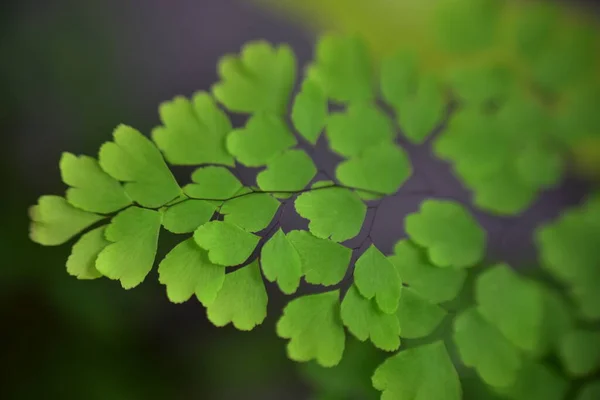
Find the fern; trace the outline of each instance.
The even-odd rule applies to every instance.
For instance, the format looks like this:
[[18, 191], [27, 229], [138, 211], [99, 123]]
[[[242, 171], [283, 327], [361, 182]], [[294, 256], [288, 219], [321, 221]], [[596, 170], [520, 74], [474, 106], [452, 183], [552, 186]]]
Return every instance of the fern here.
[[[378, 62], [370, 57], [370, 48], [361, 38], [327, 34], [317, 42], [315, 61], [308, 67], [299, 91], [292, 99], [297, 66], [291, 49], [258, 41], [247, 44], [238, 55], [226, 55], [218, 65], [220, 80], [209, 93], [199, 92], [190, 99], [178, 97], [159, 106], [161, 125], [154, 129], [150, 139], [124, 124], [114, 130], [114, 141], [103, 144], [97, 159], [65, 153], [59, 162], [63, 180], [69, 187], [64, 197], [43, 195], [31, 210], [31, 240], [44, 245], [61, 245], [79, 236], [67, 261], [67, 272], [79, 279], [110, 278], [128, 290], [142, 283], [154, 265], [161, 228], [184, 237], [158, 264], [159, 279], [171, 301], [179, 304], [195, 296], [206, 309], [208, 319], [216, 326], [230, 325], [249, 331], [266, 320], [268, 299], [264, 278], [289, 296], [299, 291], [301, 281], [320, 286], [316, 293], [291, 299], [276, 326], [277, 334], [286, 340], [289, 359], [329, 368], [360, 368], [343, 360], [348, 335], [388, 353], [388, 358], [372, 371], [372, 385], [384, 399], [446, 400], [461, 399], [470, 379], [479, 384], [488, 395], [506, 399], [564, 399], [576, 379], [587, 379], [578, 396], [582, 400], [595, 398], [599, 385], [588, 378], [600, 368], [600, 339], [594, 325], [600, 318], [597, 284], [600, 280], [600, 202], [597, 196], [537, 230], [536, 242], [551, 282], [521, 275], [504, 263], [490, 264], [485, 258], [487, 236], [467, 206], [450, 199], [428, 199], [403, 220], [407, 237], [397, 242], [392, 255], [383, 254], [370, 235], [382, 198], [393, 198], [414, 172], [408, 156], [399, 141], [418, 145], [432, 140], [436, 155], [451, 162], [458, 177], [472, 190], [475, 207], [499, 215], [514, 215], [528, 207], [544, 189], [560, 183], [571, 148], [565, 132], [578, 127], [577, 135], [598, 131], [597, 113], [573, 105], [598, 100], [594, 90], [581, 90], [573, 76], [589, 69], [577, 52], [569, 62], [554, 64], [552, 54], [581, 33], [577, 31], [554, 43], [542, 33], [554, 23], [550, 16], [535, 8], [530, 28], [521, 30], [514, 45], [531, 69], [527, 82], [508, 65], [496, 62], [454, 64], [442, 73], [424, 67], [421, 53], [403, 47]], [[449, 8], [452, 2], [442, 2], [435, 25], [448, 51], [469, 53], [494, 45], [494, 28], [502, 8], [491, 0], [477, 2], [476, 8]], [[323, 132], [331, 150], [342, 158], [333, 177], [323, 172], [305, 149], [316, 145]], [[565, 92], [565, 105], [556, 124], [546, 94], [571, 84], [577, 89]], [[281, 216], [292, 207], [308, 222], [308, 230], [287, 230]], [[187, 185], [178, 184], [169, 166], [196, 166]], [[235, 173], [237, 165], [259, 169], [255, 184], [243, 183]], [[249, 115], [244, 126], [234, 128], [219, 103], [230, 112]], [[455, 107], [445, 131], [431, 140], [430, 134], [441, 125], [452, 103]], [[482, 22], [449, 34], [449, 26], [466, 18]], [[348, 392], [321, 384], [324, 395], [346, 396]], [[554, 355], [561, 363], [558, 369], [547, 361]], [[335, 103], [342, 111], [329, 112], [329, 102]], [[537, 55], [529, 52], [533, 45], [543, 47]], [[394, 120], [400, 125], [403, 137], [399, 139]], [[393, 113], [377, 101], [379, 94]], [[359, 237], [360, 244], [351, 248], [350, 241]], [[543, 92], [531, 91], [532, 86], [543, 87]]]

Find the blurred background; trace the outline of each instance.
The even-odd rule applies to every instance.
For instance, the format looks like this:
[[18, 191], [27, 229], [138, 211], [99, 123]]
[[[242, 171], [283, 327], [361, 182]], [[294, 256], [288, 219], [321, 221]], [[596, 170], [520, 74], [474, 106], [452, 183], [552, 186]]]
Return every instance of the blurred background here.
[[[250, 333], [236, 332], [232, 327], [216, 328], [207, 321], [202, 307], [196, 300], [180, 305], [170, 304], [154, 270], [139, 288], [124, 292], [118, 282], [106, 280], [78, 281], [66, 273], [64, 265], [71, 246], [43, 248], [29, 241], [27, 208], [42, 194], [63, 194], [65, 189], [60, 180], [58, 161], [62, 151], [94, 155], [118, 123], [127, 123], [146, 133], [158, 123], [157, 104], [178, 95], [190, 96], [196, 90], [208, 90], [217, 79], [216, 63], [223, 54], [237, 51], [246, 42], [257, 38], [293, 46], [301, 66], [311, 59], [314, 34], [243, 0], [52, 0], [6, 0], [0, 8], [0, 130], [2, 137], [0, 246], [0, 399], [182, 399], [228, 400], [233, 399], [310, 399], [322, 378], [335, 385], [347, 385], [354, 373], [357, 398], [377, 398], [368, 390], [370, 373], [351, 367], [349, 374], [325, 376], [308, 366], [299, 366], [285, 358], [285, 341], [276, 337], [274, 327], [285, 299], [270, 289], [269, 317], [265, 323]], [[577, 203], [586, 191], [586, 183], [571, 177], [560, 188], [544, 194], [533, 208], [517, 218], [501, 218], [477, 213], [490, 235], [490, 254], [518, 265], [531, 262], [531, 230], [542, 221], [555, 217], [563, 207]], [[426, 187], [439, 195], [468, 199], [468, 194], [454, 179], [447, 165], [434, 159], [427, 148], [411, 148], [410, 152], [417, 171], [407, 190]], [[382, 207], [373, 235], [380, 249], [389, 252], [396, 241], [403, 236], [401, 216], [416, 210], [422, 198], [409, 196]], [[348, 358], [367, 372], [373, 369], [381, 355], [351, 342]], [[169, 238], [156, 259], [162, 258], [174, 242]], [[325, 154], [316, 162], [331, 163]]]

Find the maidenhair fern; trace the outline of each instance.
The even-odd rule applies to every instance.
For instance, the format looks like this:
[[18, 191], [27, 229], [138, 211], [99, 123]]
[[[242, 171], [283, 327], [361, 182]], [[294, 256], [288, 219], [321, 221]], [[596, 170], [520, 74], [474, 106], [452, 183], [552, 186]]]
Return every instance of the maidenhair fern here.
[[[564, 174], [571, 136], [599, 133], [597, 81], [562, 92], [576, 75], [592, 69], [585, 54], [569, 45], [589, 37], [579, 28], [558, 37], [546, 34], [554, 23], [544, 7], [527, 9], [532, 15], [516, 36], [514, 45], [529, 67], [526, 74], [502, 63], [466, 63], [439, 74], [423, 66], [418, 52], [402, 48], [379, 63], [371, 59], [369, 47], [360, 38], [329, 34], [318, 41], [315, 56], [293, 98], [297, 64], [291, 48], [259, 41], [246, 44], [239, 55], [226, 55], [218, 65], [220, 80], [209, 93], [201, 91], [189, 99], [180, 96], [159, 106], [161, 123], [148, 138], [130, 126], [120, 125], [95, 158], [64, 153], [59, 165], [63, 180], [69, 187], [64, 196], [44, 195], [30, 211], [32, 240], [46, 246], [62, 245], [79, 236], [67, 261], [67, 272], [79, 279], [117, 279], [125, 290], [140, 285], [154, 266], [161, 228], [183, 237], [158, 265], [159, 280], [171, 302], [182, 303], [196, 296], [214, 325], [250, 330], [266, 320], [268, 297], [264, 281], [274, 282], [287, 296], [298, 292], [302, 281], [319, 287], [310, 294], [297, 296], [287, 304], [276, 326], [277, 335], [288, 340], [287, 354], [297, 362], [313, 361], [324, 367], [362, 368], [360, 357], [343, 362], [348, 335], [391, 354], [372, 371], [372, 384], [384, 400], [460, 400], [471, 370], [490, 397], [518, 400], [560, 400], [579, 389], [578, 400], [596, 399], [600, 383], [590, 379], [600, 367], [599, 305], [600, 259], [600, 202], [597, 196], [537, 230], [536, 241], [548, 279], [540, 280], [521, 275], [504, 263], [491, 264], [485, 260], [487, 236], [467, 206], [454, 200], [429, 198], [403, 220], [407, 237], [397, 242], [392, 255], [384, 255], [369, 233], [383, 198], [393, 198], [414, 171], [402, 142], [417, 145], [433, 140], [434, 154], [452, 163], [455, 173], [473, 193], [474, 204], [483, 211], [510, 216], [526, 209], [543, 189], [557, 185]], [[467, 51], [493, 45], [493, 18], [502, 6], [496, 1], [471, 1], [477, 8], [445, 10], [436, 25], [442, 33], [459, 24], [460, 31], [439, 36], [449, 51]], [[325, 175], [305, 149], [315, 145], [323, 133], [331, 151], [342, 158], [333, 176]], [[308, 222], [308, 230], [288, 230], [281, 215], [292, 208]], [[169, 166], [196, 166], [187, 184], [179, 185]], [[260, 169], [254, 183], [242, 182], [236, 173], [236, 165]], [[233, 113], [249, 114], [245, 125], [234, 128], [222, 107]], [[430, 135], [451, 113], [442, 133], [431, 140]], [[556, 58], [557, 49], [565, 49], [573, 57]], [[348, 244], [368, 230], [358, 247]], [[397, 123], [404, 138], [398, 140]]]

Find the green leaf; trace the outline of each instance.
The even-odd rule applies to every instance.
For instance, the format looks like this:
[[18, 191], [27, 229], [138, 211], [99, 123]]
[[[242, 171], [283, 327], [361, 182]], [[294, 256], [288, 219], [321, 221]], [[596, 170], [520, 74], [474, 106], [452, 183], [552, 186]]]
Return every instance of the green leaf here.
[[570, 332], [563, 337], [560, 343], [559, 354], [563, 364], [570, 375], [575, 377], [588, 375], [600, 368], [600, 332], [582, 329], [578, 329]]
[[331, 149], [342, 156], [351, 157], [360, 155], [367, 147], [381, 143], [386, 143], [388, 146], [393, 144], [395, 133], [393, 129], [392, 122], [383, 111], [373, 104], [365, 103], [351, 104], [344, 112], [338, 112], [330, 115], [327, 122], [326, 133]]
[[114, 217], [106, 229], [105, 236], [111, 243], [101, 251], [96, 260], [96, 267], [99, 272], [110, 279], [119, 280], [123, 289], [129, 289], [137, 286], [143, 281], [152, 268], [156, 253], [162, 217], [161, 212], [135, 207], [131, 207], [121, 212]]
[[383, 59], [381, 65], [380, 85], [383, 98], [388, 104], [397, 109], [414, 93], [418, 83], [418, 64], [416, 54], [412, 52], [403, 49]]
[[459, 378], [456, 372], [443, 342], [439, 341], [402, 351], [384, 361], [376, 370], [372, 378], [373, 386], [382, 393], [381, 400], [393, 400], [397, 399], [408, 400], [461, 400], [461, 390]]
[[544, 297], [540, 287], [537, 283], [518, 276], [507, 264], [499, 264], [481, 273], [477, 279], [475, 293], [479, 313], [489, 322], [498, 328], [509, 341], [524, 351], [537, 354], [543, 345], [542, 338], [542, 331], [544, 311]]
[[105, 239], [105, 232], [106, 226], [102, 226], [84, 234], [75, 244], [70, 255], [67, 260], [66, 267], [69, 274], [80, 279], [94, 279], [102, 276], [96, 268], [95, 264], [98, 255], [110, 242]]
[[326, 123], [328, 111], [328, 105], [327, 98], [318, 84], [307, 78], [302, 85], [302, 89], [295, 98], [293, 105], [291, 117], [293, 124], [296, 129], [310, 144], [315, 145]]
[[463, 363], [469, 367], [475, 368], [479, 376], [489, 385], [496, 387], [507, 387], [514, 384], [516, 380], [522, 365], [522, 360], [519, 350], [506, 339], [499, 330], [483, 318], [474, 306], [458, 315], [454, 322], [454, 331], [453, 338]]
[[[386, 143], [381, 143], [368, 147], [360, 156], [354, 157], [339, 164], [336, 170], [336, 175], [339, 181], [344, 185], [373, 192], [384, 194], [393, 194], [401, 187], [412, 174], [412, 168], [408, 157], [404, 150], [397, 146]], [[371, 192], [370, 198], [374, 198], [379, 197]]]
[[449, 79], [454, 95], [458, 97], [462, 103], [468, 106], [482, 106], [491, 101], [497, 102], [502, 100], [514, 89], [515, 79], [511, 70], [501, 65], [496, 65], [470, 66], [463, 66], [451, 71]]
[[169, 300], [174, 303], [182, 303], [188, 300], [195, 294], [199, 301], [206, 306], [214, 301], [225, 280], [225, 266], [217, 265], [210, 262], [207, 251], [199, 247], [192, 237], [180, 243], [168, 253], [159, 265], [158, 271], [160, 283], [165, 285]]
[[430, 199], [422, 202], [419, 212], [407, 216], [405, 220], [405, 228], [412, 241], [426, 248], [431, 262], [440, 267], [464, 268], [473, 266], [482, 260], [485, 250], [486, 233], [479, 225], [473, 216], [460, 204], [451, 201]]
[[411, 288], [403, 287], [401, 293], [399, 302], [396, 314], [400, 324], [401, 337], [409, 339], [414, 339], [424, 337], [430, 335], [439, 325], [447, 314], [445, 310], [439, 306], [428, 301]]
[[276, 282], [283, 293], [287, 294], [291, 294], [295, 292], [299, 286], [302, 275], [302, 265], [300, 256], [285, 234], [280, 228], [265, 244], [261, 251], [260, 263], [264, 274], [267, 280], [271, 282]]
[[498, 392], [502, 394], [504, 398], [515, 400], [561, 400], [565, 399], [569, 385], [567, 381], [560, 375], [556, 372], [542, 364], [531, 362], [526, 363], [517, 375], [517, 379], [514, 385], [508, 388], [498, 388]]
[[293, 300], [284, 308], [282, 316], [276, 326], [277, 335], [290, 341], [287, 347], [288, 358], [298, 362], [304, 362], [314, 359], [321, 365], [325, 367], [331, 367], [337, 365], [342, 358], [345, 344], [345, 334], [340, 315], [339, 290], [318, 294], [302, 296]]
[[257, 175], [257, 184], [262, 191], [281, 192], [278, 197], [290, 197], [284, 192], [295, 192], [304, 189], [317, 174], [317, 170], [311, 158], [303, 150], [289, 150], [275, 158], [267, 164], [267, 168]]
[[330, 187], [303, 193], [297, 197], [294, 203], [296, 211], [300, 216], [309, 220], [309, 230], [314, 236], [325, 239], [329, 238], [333, 241], [338, 242], [342, 242], [355, 237], [360, 233], [367, 211], [367, 207], [359, 197], [351, 191], [343, 188]]
[[540, 350], [539, 355], [544, 356], [558, 349], [562, 338], [574, 328], [576, 315], [572, 306], [566, 300], [562, 290], [555, 289], [550, 287], [542, 286], [544, 302], [544, 309], [543, 322], [541, 330], [542, 334]]
[[483, 50], [492, 46], [495, 41], [504, 2], [500, 0], [445, 0], [435, 4], [435, 33], [440, 47], [450, 52], [465, 54]]
[[412, 143], [419, 144], [423, 143], [436, 127], [440, 124], [446, 113], [446, 103], [443, 91], [437, 79], [432, 76], [424, 76], [419, 79], [417, 87], [414, 94], [403, 101], [397, 106], [398, 122], [403, 133]]
[[242, 113], [249, 113], [266, 112], [278, 114], [285, 114], [290, 94], [294, 84], [296, 72], [296, 60], [293, 52], [289, 46], [283, 45], [275, 47], [262, 40], [248, 43], [242, 49], [240, 56], [227, 55], [220, 60], [218, 66], [218, 71], [221, 81], [213, 86], [212, 90], [215, 98], [226, 106], [231, 111]]
[[600, 398], [600, 381], [596, 380], [585, 385], [583, 387], [579, 392], [577, 396], [576, 400], [595, 400]]
[[432, 265], [427, 259], [424, 251], [419, 248], [408, 240], [402, 240], [397, 242], [394, 248], [394, 255], [388, 258], [395, 265], [398, 271], [401, 281], [424, 298], [435, 304], [446, 302], [454, 299], [461, 290], [466, 278], [466, 271], [462, 269], [442, 268]]
[[220, 221], [210, 221], [197, 229], [194, 233], [194, 239], [199, 246], [208, 251], [208, 256], [210, 261], [215, 264], [227, 266], [233, 266], [241, 264], [247, 260], [253, 252], [258, 244], [260, 239], [258, 236], [248, 232], [237, 226], [228, 222]]
[[376, 303], [380, 310], [388, 314], [392, 314], [397, 310], [400, 297], [400, 293], [402, 284], [395, 266], [372, 244], [358, 259], [355, 264], [354, 279], [356, 287], [362, 296], [368, 299], [375, 298]]
[[353, 103], [367, 101], [374, 98], [374, 85], [373, 70], [368, 49], [366, 45], [360, 38], [334, 35], [325, 35], [320, 38], [317, 44], [315, 57], [316, 62], [309, 70], [309, 77], [317, 82], [324, 90], [325, 94], [333, 100], [340, 103]]
[[564, 156], [557, 151], [553, 151], [545, 149], [538, 145], [524, 148], [515, 160], [515, 164], [516, 172], [522, 181], [534, 187], [549, 188], [558, 183], [563, 178], [564, 164]]
[[131, 199], [126, 195], [125, 190], [121, 184], [101, 169], [97, 161], [91, 157], [83, 156], [78, 157], [70, 153], [64, 152], [60, 161], [60, 169], [63, 182], [70, 186], [66, 193], [66, 198], [69, 203], [76, 207], [86, 211], [101, 213], [110, 213], [126, 207], [132, 203]]
[[251, 116], [244, 128], [236, 129], [230, 132], [227, 138], [227, 149], [236, 159], [240, 163], [248, 167], [256, 167], [265, 165], [286, 150], [298, 144], [295, 136], [291, 133], [283, 119], [275, 115], [263, 113], [259, 113]]
[[173, 233], [180, 234], [193, 232], [200, 226], [210, 221], [214, 214], [217, 207], [209, 202], [201, 200], [186, 200], [182, 202], [168, 207], [164, 213], [163, 218], [163, 227]]
[[260, 272], [258, 262], [255, 261], [249, 265], [230, 273], [226, 274], [225, 280], [214, 301], [207, 305], [207, 317], [215, 326], [220, 327], [224, 326], [231, 322], [236, 329], [246, 331], [252, 330], [256, 326], [261, 324], [267, 316], [267, 308], [268, 298]]
[[99, 162], [102, 169], [115, 179], [125, 182], [124, 186], [127, 194], [131, 199], [143, 206], [153, 208], [160, 207], [181, 195], [181, 190], [159, 151], [152, 142], [135, 129], [125, 125], [119, 125], [114, 132], [114, 142], [107, 142], [101, 146], [99, 154]]
[[35, 242], [45, 246], [54, 246], [63, 244], [83, 230], [95, 223], [103, 219], [105, 217], [84, 211], [74, 207], [61, 197], [47, 195], [39, 198], [38, 204], [29, 208], [29, 216], [31, 220], [29, 232], [30, 239]]
[[355, 285], [352, 285], [345, 295], [341, 305], [341, 316], [343, 323], [356, 338], [363, 342], [369, 339], [377, 347], [386, 351], [394, 351], [398, 349], [400, 345], [400, 328], [397, 317], [393, 314], [387, 314], [379, 310], [374, 300], [370, 300], [362, 297]]
[[212, 97], [207, 92], [197, 92], [190, 101], [183, 96], [177, 96], [171, 101], [162, 103], [159, 107], [159, 113], [163, 126], [156, 127], [152, 132], [152, 137], [157, 146], [164, 154], [169, 163], [177, 165], [220, 164], [234, 167], [234, 159], [227, 151], [225, 144], [225, 137], [233, 129], [226, 113], [219, 109]]
[[352, 255], [352, 250], [330, 240], [318, 238], [308, 232], [304, 231], [294, 230], [287, 234], [288, 239], [297, 251], [300, 256], [303, 274], [307, 283], [328, 286], [334, 285], [340, 282], [345, 275]]
[[184, 188], [185, 194], [193, 198], [208, 199], [229, 199], [238, 193], [243, 187], [239, 180], [235, 177], [231, 171], [224, 167], [214, 166], [208, 166], [196, 169], [192, 174], [191, 178], [194, 183], [186, 185]]
[[263, 193], [254, 193], [232, 199], [224, 203], [219, 212], [225, 216], [224, 221], [236, 225], [249, 232], [257, 232], [266, 228], [271, 222], [280, 206], [280, 202], [271, 195]]

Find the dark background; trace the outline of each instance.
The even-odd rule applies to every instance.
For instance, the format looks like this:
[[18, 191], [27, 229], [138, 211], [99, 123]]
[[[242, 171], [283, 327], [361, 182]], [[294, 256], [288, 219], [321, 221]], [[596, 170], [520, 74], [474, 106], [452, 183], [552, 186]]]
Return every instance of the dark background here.
[[[276, 337], [273, 328], [285, 299], [271, 287], [268, 321], [250, 333], [236, 332], [232, 327], [214, 328], [207, 320], [200, 304], [194, 300], [182, 305], [170, 304], [154, 270], [142, 285], [130, 291], [122, 290], [118, 282], [106, 280], [78, 281], [66, 273], [64, 265], [71, 246], [44, 248], [29, 241], [27, 209], [43, 194], [64, 194], [57, 164], [62, 151], [94, 155], [118, 123], [127, 123], [146, 133], [158, 123], [157, 104], [178, 95], [190, 95], [197, 90], [208, 90], [217, 79], [216, 63], [223, 54], [237, 51], [247, 40], [261, 39], [292, 44], [301, 65], [311, 58], [313, 35], [241, 0], [67, 0], [45, 1], [24, 0], [4, 2], [0, 9], [0, 131], [2, 135], [0, 165], [1, 190], [0, 263], [0, 399], [216, 399], [308, 399], [310, 390], [297, 365], [285, 358], [285, 341]], [[562, 187], [544, 194], [532, 209], [517, 218], [500, 218], [476, 212], [489, 234], [491, 260], [508, 260], [517, 268], [535, 263], [530, 236], [534, 226], [557, 215], [565, 206], [579, 202], [587, 185], [570, 177]], [[427, 188], [436, 196], [468, 200], [468, 194], [452, 176], [446, 164], [433, 159], [427, 147], [409, 148], [416, 172], [397, 198], [382, 204], [372, 232], [376, 243], [386, 253], [403, 234], [402, 217], [416, 210], [424, 197], [410, 194]], [[336, 161], [321, 148], [317, 153], [316, 162], [327, 169]], [[157, 259], [161, 259], [176, 239], [168, 238]], [[289, 230], [303, 223], [292, 215], [287, 221]]]

